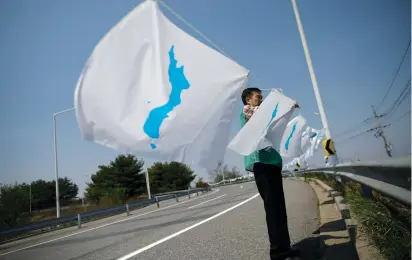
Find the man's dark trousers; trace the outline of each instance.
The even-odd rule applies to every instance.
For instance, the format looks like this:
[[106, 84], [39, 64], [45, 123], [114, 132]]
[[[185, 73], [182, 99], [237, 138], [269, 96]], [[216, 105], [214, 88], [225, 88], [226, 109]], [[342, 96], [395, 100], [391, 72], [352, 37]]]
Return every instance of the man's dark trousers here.
[[282, 169], [278, 166], [260, 163], [255, 163], [253, 169], [256, 184], [259, 192], [263, 200], [266, 213], [266, 219], [270, 243], [270, 256], [272, 260], [285, 259], [290, 250], [290, 238], [288, 228], [286, 208], [284, 195], [282, 175], [281, 173]]

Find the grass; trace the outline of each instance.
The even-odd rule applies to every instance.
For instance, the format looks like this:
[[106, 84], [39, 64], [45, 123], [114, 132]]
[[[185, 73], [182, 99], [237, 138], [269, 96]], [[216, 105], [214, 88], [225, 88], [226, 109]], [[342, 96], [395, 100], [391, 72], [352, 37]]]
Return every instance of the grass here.
[[366, 198], [362, 196], [361, 187], [359, 184], [348, 181], [343, 185], [331, 178], [322, 174], [307, 174], [304, 178], [316, 178], [321, 180], [336, 190], [342, 192], [350, 207], [351, 212], [360, 224], [360, 229], [367, 235], [374, 246], [389, 260], [402, 260], [411, 258], [411, 224], [410, 220], [411, 216], [411, 212], [410, 207], [407, 207], [391, 199], [374, 192], [372, 198]]

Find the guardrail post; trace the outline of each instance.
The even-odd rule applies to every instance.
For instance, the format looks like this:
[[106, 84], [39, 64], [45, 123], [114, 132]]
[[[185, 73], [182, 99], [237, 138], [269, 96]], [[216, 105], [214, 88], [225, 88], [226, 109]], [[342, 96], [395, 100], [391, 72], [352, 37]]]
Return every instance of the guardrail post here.
[[126, 206], [126, 212], [127, 216], [131, 216], [130, 215], [129, 205], [128, 204], [124, 205]]
[[158, 197], [157, 196], [155, 198], [158, 209], [160, 207]]
[[343, 182], [341, 176], [336, 175], [335, 177], [335, 181], [339, 182], [339, 183], [343, 184]]
[[189, 190], [187, 191], [188, 195], [189, 200], [191, 198], [190, 195], [190, 191]]
[[350, 239], [353, 244], [356, 244], [357, 232], [357, 221], [353, 219], [345, 219], [345, 222], [346, 228], [348, 232]]
[[372, 198], [373, 196], [372, 189], [369, 187], [362, 184], [361, 187], [362, 191], [362, 195], [367, 198]]
[[179, 202], [177, 194], [174, 194], [176, 201], [177, 202]]
[[81, 215], [79, 214], [77, 215], [78, 225], [79, 230], [81, 227]]

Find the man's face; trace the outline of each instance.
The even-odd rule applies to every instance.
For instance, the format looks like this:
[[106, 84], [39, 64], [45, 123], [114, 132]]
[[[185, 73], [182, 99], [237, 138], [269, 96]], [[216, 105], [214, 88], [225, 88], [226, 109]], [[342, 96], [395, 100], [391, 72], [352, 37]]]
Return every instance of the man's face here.
[[252, 94], [247, 100], [248, 105], [255, 106], [259, 106], [262, 102], [262, 97], [261, 93], [257, 92], [253, 92]]

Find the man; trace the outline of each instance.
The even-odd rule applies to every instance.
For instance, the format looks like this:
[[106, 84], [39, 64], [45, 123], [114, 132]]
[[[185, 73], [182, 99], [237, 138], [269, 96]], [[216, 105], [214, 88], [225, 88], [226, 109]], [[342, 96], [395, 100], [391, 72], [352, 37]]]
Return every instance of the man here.
[[[264, 203], [265, 212], [270, 244], [270, 256], [271, 260], [281, 260], [298, 259], [299, 251], [292, 249], [290, 239], [288, 228], [286, 208], [282, 181], [282, 159], [279, 153], [272, 148], [266, 148], [262, 150], [256, 151], [249, 155], [244, 157], [245, 169], [254, 173], [256, 185]], [[245, 125], [262, 102], [262, 97], [261, 90], [257, 88], [248, 88], [243, 91], [241, 98], [245, 107], [242, 110], [240, 118], [241, 122], [241, 128]], [[296, 103], [295, 107], [299, 107]]]

